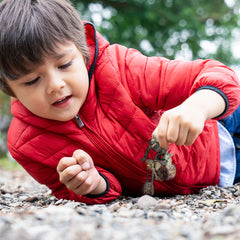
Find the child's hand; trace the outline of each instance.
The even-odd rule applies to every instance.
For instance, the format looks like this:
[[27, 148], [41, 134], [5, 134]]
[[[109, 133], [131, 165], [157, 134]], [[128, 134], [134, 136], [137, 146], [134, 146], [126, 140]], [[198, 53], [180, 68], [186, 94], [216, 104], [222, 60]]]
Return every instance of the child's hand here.
[[168, 150], [169, 143], [175, 143], [180, 146], [184, 144], [188, 146], [192, 144], [203, 130], [205, 121], [208, 119], [216, 117], [223, 113], [226, 107], [226, 104], [222, 96], [216, 92], [212, 90], [207, 89], [203, 89], [196, 92], [188, 98], [180, 105], [176, 107], [165, 112], [162, 116], [159, 123], [158, 127], [154, 130], [153, 134], [153, 138], [157, 139], [161, 147]]
[[100, 176], [98, 172], [94, 166], [92, 158], [88, 154], [82, 150], [75, 150], [72, 157], [65, 157], [60, 160], [58, 165], [57, 170], [59, 174], [61, 182], [66, 185], [66, 187], [74, 192], [79, 195], [94, 194], [100, 194], [106, 190], [106, 183], [104, 179]]
[[153, 137], [158, 140], [161, 147], [168, 150], [169, 143], [175, 143], [180, 146], [184, 144], [188, 146], [192, 144], [203, 130], [205, 121], [208, 119], [216, 117], [223, 113], [226, 107], [226, 103], [221, 95], [215, 91], [207, 89], [203, 89], [196, 92], [188, 98], [180, 105], [174, 108], [167, 111], [163, 114], [161, 118], [158, 126], [153, 133]]
[[165, 149], [168, 149], [170, 143], [174, 143], [180, 146], [185, 145], [189, 146], [194, 142], [203, 129], [205, 120], [206, 120], [203, 114], [197, 109], [193, 109], [185, 108], [183, 104], [179, 106], [174, 108], [163, 113], [160, 120], [158, 127], [154, 130], [153, 134], [153, 138], [158, 139], [160, 146]]

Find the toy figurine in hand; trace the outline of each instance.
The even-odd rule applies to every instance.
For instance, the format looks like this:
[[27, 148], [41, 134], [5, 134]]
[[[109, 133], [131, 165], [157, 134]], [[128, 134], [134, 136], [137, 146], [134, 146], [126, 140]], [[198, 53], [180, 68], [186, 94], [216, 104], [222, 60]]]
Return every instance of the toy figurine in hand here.
[[[176, 174], [176, 168], [171, 159], [172, 155], [166, 150], [160, 147], [158, 141], [152, 138], [149, 142], [149, 145], [146, 151], [144, 157], [140, 160], [142, 161], [146, 161], [147, 167], [147, 179], [143, 187], [143, 194], [153, 195], [154, 193], [154, 186], [153, 181], [156, 180], [164, 181], [165, 180], [170, 180], [174, 178]], [[155, 151], [157, 153], [153, 160], [151, 159], [147, 159], [147, 157], [151, 149]], [[150, 168], [152, 172], [151, 177], [149, 176], [149, 172]]]

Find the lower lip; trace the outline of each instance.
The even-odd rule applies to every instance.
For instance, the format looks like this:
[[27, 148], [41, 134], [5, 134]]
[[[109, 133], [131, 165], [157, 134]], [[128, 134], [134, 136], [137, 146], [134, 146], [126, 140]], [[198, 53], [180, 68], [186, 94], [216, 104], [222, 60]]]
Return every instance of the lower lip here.
[[63, 108], [69, 106], [72, 100], [72, 96], [68, 98], [65, 100], [65, 101], [54, 104], [53, 105], [54, 107]]

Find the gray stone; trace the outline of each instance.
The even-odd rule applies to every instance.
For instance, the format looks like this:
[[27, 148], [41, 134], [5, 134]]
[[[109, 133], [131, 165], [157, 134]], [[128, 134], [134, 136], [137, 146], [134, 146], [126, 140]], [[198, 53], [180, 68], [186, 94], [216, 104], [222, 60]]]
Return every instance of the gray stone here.
[[154, 197], [147, 195], [143, 195], [145, 196], [140, 197], [137, 204], [139, 205], [137, 206], [141, 209], [146, 209], [150, 207], [154, 207], [157, 203], [157, 201]]

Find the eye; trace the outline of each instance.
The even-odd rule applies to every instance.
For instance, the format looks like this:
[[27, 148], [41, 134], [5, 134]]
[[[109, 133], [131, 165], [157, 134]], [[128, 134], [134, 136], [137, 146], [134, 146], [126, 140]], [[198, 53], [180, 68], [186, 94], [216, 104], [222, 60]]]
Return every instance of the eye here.
[[58, 67], [60, 69], [65, 69], [72, 65], [72, 61], [71, 61], [67, 63]]
[[25, 83], [25, 85], [29, 86], [35, 84], [40, 78], [41, 77], [37, 77], [37, 78], [31, 81]]

